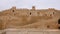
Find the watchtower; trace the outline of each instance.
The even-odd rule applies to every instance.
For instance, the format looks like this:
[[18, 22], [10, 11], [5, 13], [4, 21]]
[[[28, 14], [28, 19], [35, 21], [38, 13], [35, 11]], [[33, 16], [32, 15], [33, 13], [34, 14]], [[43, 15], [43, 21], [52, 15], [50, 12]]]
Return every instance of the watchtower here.
[[32, 10], [35, 10], [35, 6], [32, 6]]

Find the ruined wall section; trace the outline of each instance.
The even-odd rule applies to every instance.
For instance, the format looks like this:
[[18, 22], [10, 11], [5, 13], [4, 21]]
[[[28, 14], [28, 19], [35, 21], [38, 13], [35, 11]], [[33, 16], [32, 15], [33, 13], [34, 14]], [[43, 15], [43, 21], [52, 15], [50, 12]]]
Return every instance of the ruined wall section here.
[[[53, 17], [54, 16], [55, 9], [46, 9], [46, 10], [36, 10], [34, 6], [32, 7], [32, 9], [16, 9], [16, 7], [12, 7], [11, 9], [8, 10], [5, 10], [4, 11], [0, 13], [1, 15], [0, 15], [0, 20], [2, 20], [3, 21], [3, 28], [8, 28], [8, 27], [17, 27], [18, 26], [20, 27], [21, 26], [27, 25], [28, 26], [29, 24], [32, 24], [35, 25], [34, 23], [37, 23], [36, 25], [39, 23], [39, 25], [41, 24], [41, 27], [39, 26], [40, 28], [45, 28], [45, 27], [42, 27], [42, 24], [45, 26], [44, 24], [45, 22], [42, 23], [42, 24], [41, 24], [40, 20], [41, 20], [41, 17], [42, 19], [46, 19], [50, 17]], [[49, 27], [50, 25], [46, 27]], [[47, 22], [46, 23], [48, 25]], [[55, 23], [54, 26], [56, 23], [54, 22]], [[39, 22], [37, 23], [37, 22]], [[7, 24], [8, 24], [8, 25]], [[34, 26], [33, 26], [34, 27]], [[38, 27], [38, 26], [37, 27]]]

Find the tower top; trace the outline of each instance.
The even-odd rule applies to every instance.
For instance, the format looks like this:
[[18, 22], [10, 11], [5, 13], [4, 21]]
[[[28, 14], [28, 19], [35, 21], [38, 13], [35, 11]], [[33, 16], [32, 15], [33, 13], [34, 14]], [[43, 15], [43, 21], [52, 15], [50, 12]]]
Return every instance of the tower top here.
[[35, 6], [32, 6], [32, 10], [35, 10]]
[[16, 10], [16, 6], [13, 6], [12, 9], [15, 10]]

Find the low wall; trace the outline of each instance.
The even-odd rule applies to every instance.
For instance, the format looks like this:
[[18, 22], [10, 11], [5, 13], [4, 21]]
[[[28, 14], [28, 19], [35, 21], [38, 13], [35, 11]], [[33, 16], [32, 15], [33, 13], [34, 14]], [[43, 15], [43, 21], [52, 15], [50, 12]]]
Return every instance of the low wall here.
[[5, 29], [7, 30], [0, 31], [0, 34], [60, 34], [60, 30], [54, 29], [48, 29], [44, 30], [40, 29]]

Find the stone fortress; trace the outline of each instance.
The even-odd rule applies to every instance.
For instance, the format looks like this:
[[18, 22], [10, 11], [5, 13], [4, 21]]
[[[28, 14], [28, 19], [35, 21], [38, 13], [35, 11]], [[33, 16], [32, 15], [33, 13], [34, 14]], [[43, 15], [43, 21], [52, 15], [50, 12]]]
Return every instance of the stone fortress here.
[[23, 9], [25, 8], [21, 9], [16, 9], [16, 7], [13, 7], [9, 9], [1, 11], [0, 14], [0, 29], [4, 29], [13, 28], [21, 29], [19, 28], [31, 28], [44, 29], [60, 29], [60, 24], [59, 20], [60, 16], [60, 10], [57, 10], [53, 8], [43, 9], [36, 9], [35, 6], [32, 6], [32, 9], [26, 9], [28, 8]]

